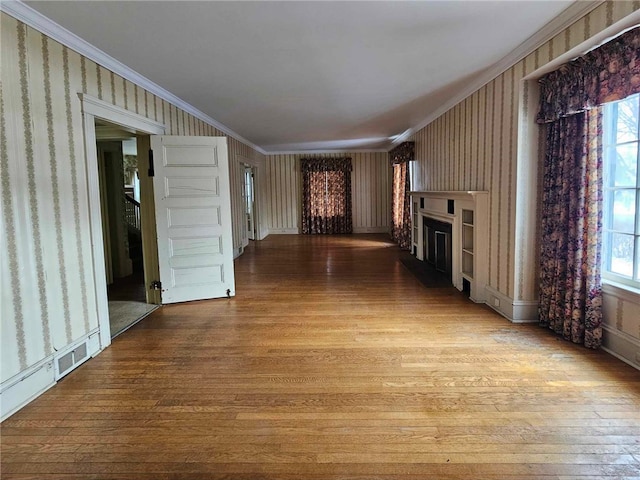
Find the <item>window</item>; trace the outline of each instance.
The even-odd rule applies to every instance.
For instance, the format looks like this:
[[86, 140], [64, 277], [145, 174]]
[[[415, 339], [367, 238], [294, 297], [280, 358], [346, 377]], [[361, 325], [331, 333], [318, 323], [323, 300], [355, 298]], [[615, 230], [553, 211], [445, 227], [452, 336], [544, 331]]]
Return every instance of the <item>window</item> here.
[[302, 183], [302, 234], [337, 234], [352, 233], [351, 178], [352, 166], [350, 157], [341, 158], [319, 158], [301, 159]]
[[604, 134], [604, 183], [603, 248], [602, 253], [604, 278], [640, 288], [640, 189], [639, 128], [640, 93], [620, 101], [606, 104], [604, 108], [603, 126]]

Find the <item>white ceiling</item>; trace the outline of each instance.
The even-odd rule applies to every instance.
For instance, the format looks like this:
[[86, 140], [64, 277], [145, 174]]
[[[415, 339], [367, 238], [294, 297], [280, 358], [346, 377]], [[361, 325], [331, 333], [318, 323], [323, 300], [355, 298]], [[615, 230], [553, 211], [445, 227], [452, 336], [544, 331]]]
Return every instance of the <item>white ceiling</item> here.
[[269, 2], [153, 1], [66, 1], [26, 2], [28, 5], [268, 152], [337, 149], [387, 149], [391, 139], [422, 122], [458, 93], [575, 2], [571, 1], [449, 1]]

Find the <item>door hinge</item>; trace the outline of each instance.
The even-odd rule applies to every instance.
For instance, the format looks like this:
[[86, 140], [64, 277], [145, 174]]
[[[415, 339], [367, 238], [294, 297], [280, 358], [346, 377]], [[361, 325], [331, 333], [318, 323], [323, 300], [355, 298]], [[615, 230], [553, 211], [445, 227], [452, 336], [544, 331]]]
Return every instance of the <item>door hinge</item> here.
[[154, 165], [153, 150], [149, 149], [148, 155], [149, 161], [148, 176], [150, 177], [154, 177], [155, 173], [154, 169]]
[[227, 298], [229, 299], [231, 298], [230, 291], [231, 293], [230, 289], [227, 289], [226, 292]]
[[155, 280], [156, 281], [152, 281], [150, 285], [150, 289], [155, 290], [162, 290], [162, 286], [161, 281]]

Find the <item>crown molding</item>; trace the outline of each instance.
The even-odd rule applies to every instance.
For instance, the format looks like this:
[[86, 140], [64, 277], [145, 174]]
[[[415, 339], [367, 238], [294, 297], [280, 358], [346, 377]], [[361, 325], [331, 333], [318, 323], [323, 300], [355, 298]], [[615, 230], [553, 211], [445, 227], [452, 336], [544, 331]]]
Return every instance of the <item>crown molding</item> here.
[[388, 149], [375, 149], [356, 148], [352, 149], [333, 149], [311, 150], [293, 150], [271, 151], [267, 151], [266, 156], [276, 155], [303, 155], [326, 154], [337, 154], [360, 153], [388, 153]]
[[287, 154], [309, 154], [332, 153], [369, 152], [387, 152], [389, 149], [390, 139], [386, 137], [377, 137], [375, 138], [370, 138], [339, 140], [307, 142], [265, 145], [266, 154], [270, 155]]
[[392, 142], [393, 146], [408, 139], [415, 133], [428, 125], [466, 98], [496, 78], [538, 48], [581, 18], [602, 4], [605, 0], [576, 1], [551, 21], [480, 75], [463, 90], [443, 104], [418, 124], [394, 138]]
[[1, 0], [0, 5], [0, 11], [5, 13], [67, 47], [148, 91], [230, 136], [244, 143], [262, 154], [266, 154], [265, 150], [248, 140], [193, 106], [135, 71], [86, 41], [19, 0]]
[[269, 151], [255, 144], [178, 97], [51, 20], [19, 0], [1, 0], [0, 10], [126, 79], [134, 83], [230, 136], [244, 143], [263, 155], [360, 152], [387, 152], [398, 144], [410, 139], [414, 133], [422, 129], [463, 100], [488, 83], [573, 23], [603, 3], [605, 0], [584, 0], [576, 1], [545, 26], [480, 75], [461, 92], [447, 101], [417, 125], [394, 137], [387, 149], [339, 148], [340, 141], [335, 142], [336, 148], [331, 148], [331, 142], [327, 142], [325, 148], [305, 150], [301, 145], [291, 144], [290, 146], [280, 145], [278, 151]]

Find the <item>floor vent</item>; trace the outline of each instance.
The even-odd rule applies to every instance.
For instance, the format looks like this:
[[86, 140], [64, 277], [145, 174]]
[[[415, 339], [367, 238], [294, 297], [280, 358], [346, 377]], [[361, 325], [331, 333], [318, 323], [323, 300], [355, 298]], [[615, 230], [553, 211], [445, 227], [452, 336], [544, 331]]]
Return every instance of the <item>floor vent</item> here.
[[71, 350], [64, 354], [56, 358], [55, 362], [56, 370], [56, 374], [55, 379], [57, 380], [61, 378], [87, 359], [87, 344], [86, 341], [77, 345]]

